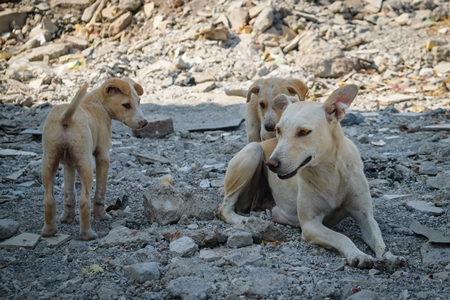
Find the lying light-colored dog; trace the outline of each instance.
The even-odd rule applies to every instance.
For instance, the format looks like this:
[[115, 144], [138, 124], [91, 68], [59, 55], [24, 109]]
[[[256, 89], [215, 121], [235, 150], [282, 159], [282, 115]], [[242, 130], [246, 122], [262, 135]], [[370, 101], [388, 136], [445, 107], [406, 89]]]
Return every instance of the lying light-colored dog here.
[[298, 102], [291, 104], [285, 95], [278, 95], [274, 100], [274, 106], [285, 111], [276, 127], [277, 137], [260, 143], [250, 143], [245, 147], [230, 161], [225, 177], [225, 198], [219, 207], [218, 216], [227, 223], [234, 224], [245, 222], [247, 218], [235, 212], [248, 212], [256, 198], [260, 198], [271, 192], [277, 205], [272, 209], [272, 218], [275, 222], [301, 227], [303, 239], [310, 243], [317, 244], [326, 248], [336, 248], [347, 260], [350, 265], [359, 268], [370, 268], [374, 261], [373, 257], [360, 251], [348, 237], [329, 229], [346, 217], [353, 217], [361, 229], [363, 238], [378, 258], [398, 259], [387, 251], [379, 227], [373, 216], [372, 201], [367, 181], [363, 171], [363, 164], [356, 146], [345, 136], [339, 123], [345, 115], [345, 110], [357, 95], [358, 89], [356, 85], [346, 85], [333, 92], [324, 104], [312, 102]]
[[235, 90], [227, 90], [225, 94], [232, 96], [239, 96], [247, 98], [246, 127], [247, 133], [247, 142], [260, 142], [275, 137], [275, 126], [278, 122], [282, 114], [282, 110], [274, 106], [273, 99], [280, 94], [290, 95], [289, 99], [291, 102], [304, 101], [309, 88], [299, 79], [289, 79], [272, 77], [274, 78], [258, 79], [252, 84], [248, 90], [239, 89]]
[[122, 79], [114, 78], [106, 80], [99, 88], [86, 94], [88, 84], [84, 85], [77, 93], [71, 103], [56, 106], [52, 109], [47, 117], [43, 132], [42, 178], [45, 191], [44, 198], [44, 212], [45, 222], [41, 234], [45, 237], [52, 236], [58, 231], [55, 220], [56, 206], [54, 195], [54, 178], [60, 162], [64, 165], [64, 210], [58, 221], [64, 223], [72, 223], [75, 217], [75, 171], [79, 173], [82, 184], [81, 196], [79, 201], [80, 215], [80, 235], [82, 240], [91, 240], [96, 238], [97, 234], [91, 229], [90, 218], [90, 194], [93, 183], [94, 164], [93, 157], [95, 157], [96, 185], [93, 213], [96, 220], [103, 220], [112, 218], [105, 212], [104, 206], [109, 164], [109, 155], [112, 119], [120, 121], [133, 129], [140, 129], [148, 123], [139, 107], [140, 97], [143, 93], [143, 88], [130, 79]]

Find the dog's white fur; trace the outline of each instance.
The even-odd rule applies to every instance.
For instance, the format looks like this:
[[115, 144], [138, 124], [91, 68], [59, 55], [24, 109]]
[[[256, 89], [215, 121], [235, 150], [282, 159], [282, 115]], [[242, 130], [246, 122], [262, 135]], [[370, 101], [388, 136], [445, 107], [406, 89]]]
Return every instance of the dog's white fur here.
[[280, 94], [288, 95], [291, 102], [304, 101], [309, 88], [302, 81], [298, 79], [271, 77], [272, 78], [258, 79], [246, 90], [241, 89], [235, 90], [227, 90], [225, 94], [246, 97], [247, 99], [246, 123], [247, 137], [247, 142], [260, 142], [275, 137], [275, 127], [279, 120], [282, 114], [282, 110], [274, 106], [273, 98]]
[[[363, 164], [356, 146], [345, 136], [339, 123], [345, 115], [345, 110], [357, 95], [358, 88], [354, 85], [346, 85], [333, 92], [324, 104], [312, 102], [298, 102], [293, 104], [283, 95], [276, 96], [274, 105], [285, 111], [276, 127], [277, 137], [261, 143], [250, 143], [244, 148], [230, 161], [225, 177], [225, 198], [219, 207], [218, 216], [227, 223], [234, 224], [245, 222], [248, 218], [236, 213], [249, 211], [253, 202], [271, 192], [276, 205], [272, 210], [272, 217], [275, 222], [301, 227], [303, 239], [310, 243], [317, 244], [326, 248], [335, 248], [345, 257], [351, 266], [362, 268], [370, 268], [374, 261], [373, 257], [360, 251], [348, 237], [335, 231], [330, 228], [346, 217], [353, 217], [361, 229], [363, 239], [373, 251], [378, 259], [385, 257], [396, 257], [387, 252], [379, 227], [373, 216], [372, 202], [367, 181], [363, 172]], [[271, 191], [263, 191], [267, 183]]]
[[75, 171], [79, 173], [82, 183], [82, 189], [79, 202], [80, 210], [80, 235], [82, 240], [91, 240], [96, 238], [97, 234], [91, 229], [90, 218], [90, 194], [93, 181], [93, 174], [94, 170], [93, 157], [95, 157], [96, 177], [96, 186], [93, 211], [95, 220], [103, 220], [112, 218], [105, 211], [104, 205], [109, 165], [109, 152], [111, 136], [111, 127], [112, 119], [120, 121], [133, 129], [140, 129], [148, 124], [139, 106], [143, 90], [141, 86], [130, 79], [124, 79], [113, 78], [107, 80], [98, 88], [86, 94], [88, 84], [84, 85], [77, 93], [71, 103], [55, 106], [48, 115], [43, 130], [43, 145], [42, 178], [45, 191], [44, 198], [44, 212], [45, 222], [41, 234], [45, 237], [52, 236], [58, 232], [55, 219], [56, 209], [56, 204], [54, 196], [54, 178], [60, 162], [64, 165], [64, 210], [59, 220], [63, 223], [72, 223], [75, 217]]

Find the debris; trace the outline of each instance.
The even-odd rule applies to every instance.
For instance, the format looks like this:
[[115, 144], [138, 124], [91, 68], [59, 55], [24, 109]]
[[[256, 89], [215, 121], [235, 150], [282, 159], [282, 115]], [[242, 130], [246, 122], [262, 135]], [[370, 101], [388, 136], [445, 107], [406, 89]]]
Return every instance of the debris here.
[[38, 235], [30, 233], [22, 233], [18, 235], [4, 241], [0, 243], [0, 248], [21, 248], [21, 247], [25, 248], [32, 249], [36, 246], [39, 241], [40, 237], [40, 235]]
[[427, 227], [422, 225], [418, 222], [416, 221], [412, 221], [410, 225], [410, 229], [416, 233], [425, 236], [431, 243], [444, 244], [450, 244], [450, 236], [446, 236], [441, 232]]

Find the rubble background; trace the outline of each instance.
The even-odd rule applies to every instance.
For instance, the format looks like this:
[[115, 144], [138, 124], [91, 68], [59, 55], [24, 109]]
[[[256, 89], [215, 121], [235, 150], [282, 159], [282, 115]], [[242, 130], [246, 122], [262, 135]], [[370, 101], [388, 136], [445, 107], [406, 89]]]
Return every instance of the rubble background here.
[[[448, 123], [450, 55], [450, 3], [444, 0], [244, 1], [219, 0], [215, 1], [79, 0], [28, 1], [0, 1], [0, 90], [0, 297], [6, 299], [132, 299], [399, 299], [448, 299], [450, 266], [449, 227], [450, 186]], [[351, 269], [338, 253], [301, 242], [299, 229], [270, 223], [270, 212], [257, 212], [246, 226], [230, 226], [215, 218], [214, 213], [223, 196], [223, 179], [228, 160], [245, 145], [245, 99], [225, 96], [224, 89], [247, 88], [257, 78], [272, 76], [291, 77], [303, 79], [310, 89], [307, 99], [321, 102], [338, 86], [348, 83], [360, 85], [360, 92], [343, 124], [346, 133], [360, 149], [374, 202], [375, 215], [390, 251], [407, 258], [408, 265], [397, 270], [386, 270], [377, 265], [371, 270]], [[122, 124], [114, 123], [107, 197], [108, 209], [113, 216], [112, 222], [92, 222], [100, 238], [89, 243], [78, 240], [78, 221], [71, 225], [58, 224], [59, 236], [53, 239], [38, 239], [43, 222], [43, 190], [40, 179], [42, 150], [40, 130], [46, 115], [53, 105], [70, 101], [79, 86], [87, 82], [93, 88], [112, 76], [128, 76], [138, 81], [146, 91], [140, 102], [152, 126], [141, 139]], [[360, 238], [360, 231], [352, 220], [345, 220], [335, 229], [347, 235], [365, 252], [370, 252]], [[62, 211], [63, 190], [61, 169], [56, 178], [57, 215]], [[161, 210], [161, 203], [170, 204]]]

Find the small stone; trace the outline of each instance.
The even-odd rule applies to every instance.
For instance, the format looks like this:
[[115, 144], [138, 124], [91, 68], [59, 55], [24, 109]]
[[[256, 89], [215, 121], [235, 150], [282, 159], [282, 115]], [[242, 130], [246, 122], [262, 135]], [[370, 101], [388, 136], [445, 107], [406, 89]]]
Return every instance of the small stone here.
[[207, 295], [209, 295], [212, 291], [212, 283], [207, 281], [207, 280], [192, 276], [184, 276], [171, 280], [167, 285], [167, 290], [170, 294], [172, 299], [184, 299], [188, 300], [201, 299], [207, 299]]
[[435, 162], [429, 161], [425, 161], [420, 164], [419, 171], [420, 174], [436, 176], [438, 174], [438, 170], [436, 166]]
[[427, 179], [426, 183], [428, 187], [436, 189], [442, 189], [442, 190], [446, 189], [446, 190], [450, 189], [450, 171], [444, 171], [443, 173], [439, 174], [435, 177], [431, 177]]
[[252, 234], [248, 232], [242, 231], [238, 231], [233, 233], [228, 237], [226, 245], [230, 248], [236, 248], [245, 247], [252, 244], [253, 242]]
[[184, 236], [170, 243], [170, 251], [175, 254], [182, 257], [191, 257], [196, 253], [198, 249], [198, 245], [196, 244], [192, 238]]
[[146, 281], [158, 280], [160, 277], [159, 267], [158, 263], [154, 262], [147, 262], [145, 263], [141, 263], [128, 266], [124, 266], [123, 270], [125, 276], [139, 283], [143, 283]]
[[11, 237], [15, 235], [19, 230], [20, 224], [16, 221], [12, 219], [1, 219], [0, 222], [0, 240], [3, 240]]
[[365, 144], [369, 143], [369, 138], [367, 134], [361, 134], [361, 135], [357, 137], [357, 141], [360, 143]]
[[128, 11], [117, 18], [114, 22], [110, 24], [109, 28], [108, 32], [109, 31], [110, 36], [114, 36], [123, 30], [131, 24], [132, 18], [133, 17], [132, 13]]

